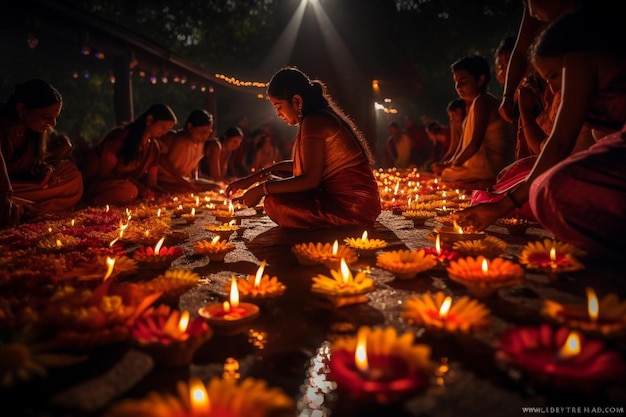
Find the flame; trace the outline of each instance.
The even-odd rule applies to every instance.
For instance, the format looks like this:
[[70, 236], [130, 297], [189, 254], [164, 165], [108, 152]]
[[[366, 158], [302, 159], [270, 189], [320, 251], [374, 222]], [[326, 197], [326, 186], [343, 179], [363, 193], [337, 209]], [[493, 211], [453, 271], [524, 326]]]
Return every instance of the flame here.
[[239, 294], [236, 277], [232, 276], [231, 280], [230, 301], [230, 305], [234, 308], [238, 307], [239, 303]]
[[150, 233], [150, 230], [145, 230], [144, 235], [146, 236], [144, 237], [149, 237]]
[[218, 235], [214, 237], [211, 242], [213, 245], [217, 243], [220, 239], [220, 236]]
[[489, 264], [486, 258], [484, 258], [482, 262], [482, 271], [484, 276], [487, 276], [489, 273]]
[[160, 217], [161, 215], [161, 211], [162, 211], [160, 207], [157, 211], [157, 217]]
[[364, 231], [361, 238], [362, 241], [366, 241], [368, 237], [368, 235], [367, 231]]
[[122, 238], [125, 230], [128, 228], [129, 224], [128, 222], [124, 224], [120, 218], [119, 227], [119, 238]]
[[183, 311], [180, 317], [178, 325], [180, 332], [185, 333], [187, 330], [190, 320], [190, 315], [188, 311]]
[[228, 224], [230, 226], [234, 226], [236, 224], [236, 220], [235, 219], [231, 220]]
[[154, 251], [155, 254], [159, 254], [161, 248], [164, 242], [165, 238], [165, 236], [161, 238], [155, 246]]
[[200, 202], [200, 199], [198, 195], [195, 199], [196, 203], [196, 206], [199, 206]]
[[350, 271], [346, 262], [344, 258], [341, 258], [340, 264], [340, 268], [342, 275], [343, 279], [343, 283], [346, 284], [350, 281], [351, 275]]
[[53, 232], [52, 231], [52, 227], [49, 227], [48, 230], [49, 233]]
[[259, 267], [256, 274], [254, 282], [254, 288], [258, 288], [259, 284], [260, 286], [261, 279], [263, 275], [264, 270], [266, 263], [266, 262], [264, 259]]
[[223, 311], [226, 313], [230, 312], [230, 303], [228, 301], [224, 301], [223, 306]]
[[442, 252], [441, 251], [441, 243], [440, 234], [438, 234], [436, 235], [435, 248], [438, 256], [440, 256]]
[[111, 249], [114, 245], [119, 239], [120, 238], [116, 238], [114, 239], [110, 242], [109, 247], [111, 247]]
[[338, 242], [336, 239], [333, 244], [332, 251], [332, 257], [337, 256], [338, 250]]
[[210, 411], [210, 402], [206, 388], [202, 381], [196, 378], [192, 378], [190, 381], [190, 397], [191, 415], [198, 416], [203, 415], [207, 415]]
[[564, 359], [570, 358], [579, 354], [580, 352], [580, 338], [577, 332], [572, 331], [563, 345], [560, 349], [558, 353], [559, 358]]
[[72, 225], [70, 226], [74, 226], [75, 224], [75, 219], [72, 219], [70, 224]]
[[107, 256], [106, 263], [108, 268], [106, 273], [103, 279], [103, 281], [105, 281], [112, 275], [114, 268], [115, 263], [115, 259]]
[[550, 258], [550, 264], [552, 268], [556, 268], [557, 266], [556, 247], [553, 245], [551, 249], [549, 254]]
[[58, 248], [62, 248], [63, 246], [63, 244], [60, 239], [56, 239], [56, 245]]
[[590, 319], [594, 322], [598, 320], [599, 314], [599, 306], [597, 297], [595, 291], [591, 288], [586, 288], [588, 303], [588, 311]]
[[449, 312], [452, 302], [452, 298], [449, 296], [447, 296], [442, 303], [440, 308], [439, 311], [439, 318], [444, 320], [447, 316]]
[[398, 181], [395, 186], [394, 190], [394, 194], [395, 196], [398, 192], [400, 184], [399, 181]]
[[109, 212], [110, 210], [110, 206], [107, 204], [105, 208], [105, 212]]
[[195, 216], [195, 208], [192, 208], [191, 211], [191, 216]]
[[[463, 234], [463, 228], [457, 224], [456, 219], [453, 218], [453, 226], [457, 233], [459, 234]], [[444, 209], [445, 211], [445, 207], [444, 205]]]
[[361, 372], [365, 373], [369, 371], [369, 365], [367, 355], [367, 332], [363, 330], [359, 330], [357, 337], [357, 345], [355, 351], [355, 362], [357, 367]]
[[234, 215], [234, 207], [232, 203], [232, 201], [229, 202], [228, 210], [231, 216]]

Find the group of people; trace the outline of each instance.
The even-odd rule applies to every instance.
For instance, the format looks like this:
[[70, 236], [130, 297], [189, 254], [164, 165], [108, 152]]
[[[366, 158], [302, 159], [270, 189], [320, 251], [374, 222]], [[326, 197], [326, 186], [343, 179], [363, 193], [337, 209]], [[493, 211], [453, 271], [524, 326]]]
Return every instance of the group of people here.
[[[450, 126], [428, 125], [428, 134], [449, 144], [441, 160], [428, 162], [433, 171], [446, 181], [474, 190], [472, 206], [456, 214], [460, 226], [483, 230], [500, 218], [515, 213], [532, 217], [561, 240], [575, 244], [593, 256], [615, 257], [626, 244], [626, 171], [622, 168], [626, 155], [626, 133], [622, 133], [626, 118], [626, 56], [614, 40], [619, 38], [619, 25], [611, 20], [618, 14], [608, 13], [602, 0], [592, 5], [583, 0], [524, 0], [524, 12], [517, 37], [502, 44], [496, 54], [496, 78], [505, 85], [501, 101], [487, 91], [492, 69], [483, 56], [467, 56], [453, 63], [451, 69], [459, 99], [449, 104]], [[4, 108], [1, 124], [0, 190], [3, 196], [1, 218], [3, 226], [16, 222], [15, 203], [27, 202], [56, 211], [76, 204], [84, 189], [89, 201], [126, 203], [140, 196], [150, 196], [156, 187], [197, 190], [215, 183], [197, 180], [193, 170], [217, 175], [218, 180], [227, 180], [226, 194], [254, 207], [264, 198], [265, 213], [281, 227], [304, 229], [373, 224], [382, 210], [373, 168], [374, 161], [368, 143], [355, 125], [333, 100], [322, 81], [312, 79], [295, 67], [283, 67], [273, 76], [266, 93], [277, 114], [285, 123], [298, 127], [291, 158], [273, 163], [277, 154], [268, 147], [263, 163], [256, 163], [253, 173], [231, 180], [225, 178], [227, 155], [238, 147], [243, 135], [236, 127], [228, 130], [221, 139], [200, 146], [212, 129], [212, 118], [205, 112], [192, 112], [182, 131], [171, 133], [177, 119], [169, 107], [157, 104], [129, 124], [115, 129], [94, 148], [86, 169], [81, 172], [61, 164], [68, 143], [50, 134], [62, 105], [60, 94], [49, 85], [37, 94], [20, 86]], [[403, 161], [410, 161], [415, 147], [401, 134]], [[200, 161], [207, 154], [213, 155], [204, 166]]]

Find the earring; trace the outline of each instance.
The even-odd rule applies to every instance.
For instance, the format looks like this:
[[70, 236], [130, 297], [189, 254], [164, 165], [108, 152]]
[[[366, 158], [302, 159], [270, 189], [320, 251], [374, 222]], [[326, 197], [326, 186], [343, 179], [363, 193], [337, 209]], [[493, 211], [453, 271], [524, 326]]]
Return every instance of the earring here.
[[302, 105], [300, 105], [298, 109], [299, 113], [298, 114], [298, 118], [301, 119], [303, 118], [302, 109]]

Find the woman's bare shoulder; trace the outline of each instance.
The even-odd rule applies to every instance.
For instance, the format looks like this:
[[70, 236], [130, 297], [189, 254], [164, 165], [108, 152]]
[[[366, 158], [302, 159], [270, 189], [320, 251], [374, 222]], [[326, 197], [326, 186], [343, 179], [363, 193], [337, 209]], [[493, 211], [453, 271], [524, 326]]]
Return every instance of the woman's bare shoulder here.
[[305, 117], [301, 126], [302, 136], [318, 136], [325, 137], [333, 135], [341, 126], [340, 120], [328, 114], [312, 114]]

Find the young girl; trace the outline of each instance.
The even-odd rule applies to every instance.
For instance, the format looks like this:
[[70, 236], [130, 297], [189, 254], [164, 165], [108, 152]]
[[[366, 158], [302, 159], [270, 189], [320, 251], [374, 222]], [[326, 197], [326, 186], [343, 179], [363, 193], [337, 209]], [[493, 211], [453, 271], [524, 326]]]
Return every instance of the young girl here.
[[230, 127], [224, 133], [220, 139], [216, 138], [210, 140], [205, 143], [204, 156], [200, 164], [202, 176], [207, 179], [219, 184], [225, 184], [228, 180], [228, 169], [233, 152], [240, 147], [243, 137], [243, 131], [238, 127]]
[[494, 96], [487, 92], [487, 87], [490, 80], [490, 68], [486, 58], [479, 56], [468, 56], [457, 61], [451, 66], [455, 83], [455, 87], [460, 98], [465, 101], [468, 109], [464, 124], [460, 147], [456, 154], [446, 165], [441, 174], [442, 180], [456, 183], [455, 188], [485, 188], [492, 185], [501, 169], [513, 161], [514, 155], [514, 138], [512, 126], [502, 119], [498, 113], [498, 101]]
[[[265, 210], [269, 217], [281, 227], [302, 229], [325, 228], [340, 226], [371, 226], [381, 212], [380, 200], [377, 184], [372, 170], [373, 160], [369, 147], [360, 133], [350, 120], [336, 105], [326, 92], [323, 84], [317, 80], [312, 80], [297, 68], [287, 67], [277, 72], [271, 80], [268, 89], [268, 96], [279, 117], [288, 124], [299, 126], [294, 147], [294, 159], [281, 162], [230, 184], [226, 191], [229, 196], [238, 190], [250, 187], [241, 198], [248, 206], [255, 206], [265, 196]], [[283, 173], [287, 177], [279, 178], [271, 175], [272, 172]]]
[[174, 113], [166, 104], [154, 104], [133, 121], [124, 126], [118, 127], [113, 130], [97, 145], [92, 150], [83, 169], [86, 185], [86, 200], [90, 203], [101, 205], [109, 204], [116, 205], [123, 205], [135, 201], [138, 197], [147, 198], [154, 198], [157, 187], [158, 161], [160, 152], [157, 139], [173, 128], [177, 121]]

